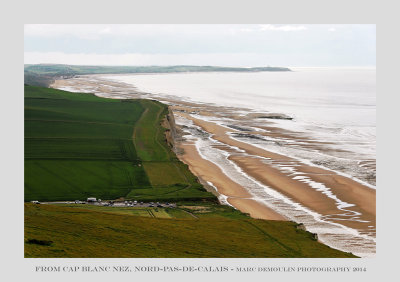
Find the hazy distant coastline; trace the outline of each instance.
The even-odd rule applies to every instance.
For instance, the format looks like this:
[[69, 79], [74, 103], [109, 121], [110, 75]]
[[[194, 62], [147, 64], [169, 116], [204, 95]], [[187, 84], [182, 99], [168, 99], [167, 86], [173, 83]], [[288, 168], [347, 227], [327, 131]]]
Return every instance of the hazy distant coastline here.
[[70, 78], [77, 75], [98, 74], [128, 74], [151, 73], [172, 73], [195, 72], [257, 72], [270, 71], [274, 72], [291, 71], [291, 69], [284, 67], [273, 67], [269, 66], [265, 67], [232, 67], [210, 66], [179, 65], [167, 66], [92, 66], [74, 65], [52, 64], [26, 64], [24, 67], [24, 80], [25, 84], [37, 86], [43, 86], [47, 87], [57, 79], [62, 78]]

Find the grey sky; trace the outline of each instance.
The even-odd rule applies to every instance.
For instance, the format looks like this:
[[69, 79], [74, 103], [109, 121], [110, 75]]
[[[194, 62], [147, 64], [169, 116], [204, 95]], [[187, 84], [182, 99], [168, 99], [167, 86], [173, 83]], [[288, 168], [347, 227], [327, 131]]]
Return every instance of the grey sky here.
[[258, 25], [25, 25], [24, 39], [25, 63], [55, 63], [105, 65], [173, 65], [182, 64], [205, 65], [244, 66], [376, 66], [376, 25], [308, 25], [298, 24], [284, 25], [260, 24]]

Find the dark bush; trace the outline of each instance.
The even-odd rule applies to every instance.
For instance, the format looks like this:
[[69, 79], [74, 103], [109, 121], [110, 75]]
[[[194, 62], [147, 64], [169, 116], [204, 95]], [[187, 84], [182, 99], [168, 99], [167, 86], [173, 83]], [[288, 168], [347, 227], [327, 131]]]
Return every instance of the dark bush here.
[[43, 240], [33, 239], [28, 239], [27, 242], [29, 244], [35, 244], [45, 246], [49, 246], [54, 242], [52, 241]]

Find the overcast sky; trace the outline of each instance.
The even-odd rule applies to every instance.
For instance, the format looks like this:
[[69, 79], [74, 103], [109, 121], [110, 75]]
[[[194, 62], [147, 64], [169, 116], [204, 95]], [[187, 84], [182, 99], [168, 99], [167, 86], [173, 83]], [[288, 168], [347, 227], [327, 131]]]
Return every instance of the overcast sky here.
[[25, 25], [24, 32], [24, 60], [25, 64], [48, 63], [76, 64], [85, 65], [183, 65], [258, 66], [376, 66], [376, 25], [344, 25], [260, 24], [258, 25]]

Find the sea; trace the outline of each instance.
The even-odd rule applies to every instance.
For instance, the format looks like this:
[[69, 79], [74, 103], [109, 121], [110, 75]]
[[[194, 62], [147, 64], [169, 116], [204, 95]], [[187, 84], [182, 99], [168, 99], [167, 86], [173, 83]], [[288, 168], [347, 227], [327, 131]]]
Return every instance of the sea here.
[[[100, 96], [112, 98], [151, 98], [175, 106], [183, 105], [191, 109], [190, 116], [212, 122], [237, 131], [229, 134], [231, 138], [289, 157], [299, 162], [329, 170], [353, 179], [376, 190], [376, 68], [325, 68], [291, 68], [291, 72], [226, 72], [102, 75], [76, 77], [65, 81], [69, 84], [61, 88], [69, 91], [90, 92]], [[319, 191], [335, 201], [339, 212], [335, 214], [323, 216], [298, 203], [251, 177], [228, 158], [231, 153], [217, 148], [227, 144], [220, 144], [209, 134], [189, 120], [176, 115], [175, 121], [186, 133], [185, 137], [194, 142], [200, 155], [216, 164], [227, 176], [247, 189], [256, 200], [277, 211], [293, 221], [303, 223], [310, 232], [317, 233], [320, 241], [332, 247], [364, 257], [374, 256], [376, 251], [376, 226], [360, 219], [360, 214], [348, 208], [355, 205], [343, 201], [322, 183], [318, 183], [296, 170], [298, 163], [273, 162], [267, 159], [262, 160], [296, 180], [300, 181]], [[336, 222], [343, 219], [364, 224], [364, 228], [354, 229]], [[235, 148], [228, 148], [238, 154], [246, 154]], [[222, 195], [219, 201], [229, 204]]]
[[[294, 68], [289, 72], [221, 72], [199, 73], [146, 74], [103, 77], [112, 80], [134, 85], [139, 91], [153, 94], [159, 99], [174, 97], [183, 101], [220, 107], [221, 111], [226, 107], [237, 108], [238, 114], [261, 113], [281, 115], [292, 119], [268, 119], [269, 127], [272, 120], [273, 126], [290, 132], [294, 139], [301, 136], [319, 146], [285, 146], [285, 143], [292, 142], [289, 138], [272, 138], [265, 142], [259, 142], [259, 146], [271, 151], [287, 155], [291, 157], [301, 159], [308, 163], [330, 169], [350, 177], [376, 189], [376, 68], [325, 68]], [[261, 126], [267, 119], [257, 119], [255, 125]]]

